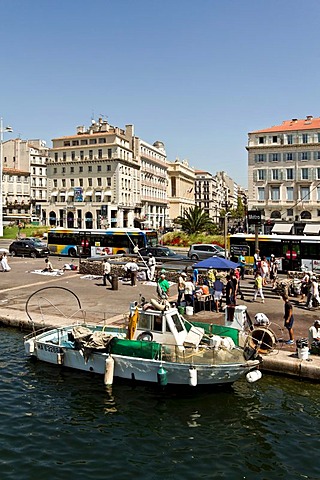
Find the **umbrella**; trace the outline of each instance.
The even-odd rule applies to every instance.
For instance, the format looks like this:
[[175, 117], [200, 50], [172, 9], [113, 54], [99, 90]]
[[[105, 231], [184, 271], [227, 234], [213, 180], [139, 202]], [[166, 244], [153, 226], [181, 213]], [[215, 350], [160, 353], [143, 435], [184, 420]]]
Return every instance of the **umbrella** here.
[[215, 256], [208, 258], [199, 262], [192, 267], [197, 268], [210, 269], [210, 268], [222, 270], [223, 269], [227, 270], [236, 268], [239, 266], [238, 263], [233, 262], [227, 259], [220, 257]]

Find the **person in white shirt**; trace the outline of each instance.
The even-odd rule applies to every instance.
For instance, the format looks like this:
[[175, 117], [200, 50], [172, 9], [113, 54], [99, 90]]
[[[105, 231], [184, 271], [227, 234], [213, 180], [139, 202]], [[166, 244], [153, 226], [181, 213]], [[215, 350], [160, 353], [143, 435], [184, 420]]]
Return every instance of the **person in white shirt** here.
[[103, 282], [103, 285], [106, 286], [106, 280], [108, 280], [110, 284], [111, 285], [112, 285], [111, 274], [111, 265], [107, 259], [105, 259], [104, 262]]
[[320, 342], [320, 320], [315, 320], [314, 325], [309, 328], [309, 333], [308, 337], [309, 343], [309, 345], [310, 347], [313, 342]]
[[310, 292], [310, 296], [308, 300], [308, 308], [312, 308], [314, 299], [319, 304], [320, 304], [319, 289], [318, 283], [317, 282], [316, 277], [312, 277], [311, 279]]
[[178, 282], [178, 294], [177, 305], [180, 306], [181, 302], [185, 292], [185, 287], [187, 275], [185, 272], [182, 272], [179, 277]]
[[156, 260], [152, 253], [149, 253], [148, 266], [148, 279], [151, 281], [155, 281], [155, 280]]
[[186, 303], [188, 306], [192, 306], [193, 304], [193, 295], [195, 290], [195, 286], [192, 280], [192, 276], [189, 280], [185, 281], [185, 287], [184, 294]]

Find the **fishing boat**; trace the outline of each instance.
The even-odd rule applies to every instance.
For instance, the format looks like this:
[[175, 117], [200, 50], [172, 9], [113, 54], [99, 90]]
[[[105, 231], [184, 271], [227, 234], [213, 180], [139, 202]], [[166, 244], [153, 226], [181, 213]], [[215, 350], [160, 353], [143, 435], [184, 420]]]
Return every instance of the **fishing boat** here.
[[[190, 322], [186, 320], [176, 307], [168, 303], [155, 300], [147, 302], [143, 299], [139, 302], [132, 302], [130, 306], [127, 325], [123, 327], [110, 326], [106, 324], [91, 324], [75, 322], [69, 325], [42, 331], [35, 329], [23, 339], [27, 355], [48, 363], [103, 375], [105, 385], [111, 385], [116, 378], [166, 385], [207, 386], [212, 385], [231, 384], [246, 376], [248, 381], [252, 382], [262, 377], [259, 368], [261, 359], [254, 348], [247, 346], [243, 348], [238, 345], [238, 330], [212, 324]], [[25, 310], [30, 320], [34, 323], [28, 309], [29, 299]], [[45, 298], [44, 289], [41, 289], [41, 297]]]

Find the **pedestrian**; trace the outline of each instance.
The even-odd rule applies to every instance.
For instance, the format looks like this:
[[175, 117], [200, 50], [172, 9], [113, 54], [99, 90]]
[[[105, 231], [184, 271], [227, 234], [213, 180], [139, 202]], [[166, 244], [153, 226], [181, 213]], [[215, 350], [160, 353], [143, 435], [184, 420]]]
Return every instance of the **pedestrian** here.
[[293, 311], [293, 307], [287, 295], [282, 295], [282, 298], [285, 303], [284, 304], [284, 324], [285, 328], [287, 328], [289, 335], [289, 339], [286, 343], [289, 345], [293, 345], [294, 343], [293, 325], [294, 321]]
[[45, 266], [43, 270], [41, 271], [44, 272], [51, 272], [53, 271], [53, 267], [49, 259], [47, 258], [45, 258]]
[[264, 303], [263, 286], [263, 280], [261, 276], [261, 274], [259, 270], [257, 270], [255, 280], [255, 291], [253, 301], [256, 301], [258, 294], [259, 294], [262, 300], [262, 303]]
[[253, 264], [254, 275], [255, 277], [256, 272], [260, 267], [261, 258], [260, 257], [260, 250], [258, 249], [256, 249], [254, 256], [254, 266]]
[[240, 284], [241, 278], [241, 271], [240, 267], [238, 267], [234, 270], [234, 274], [237, 280], [237, 287], [236, 294], [239, 295], [240, 295], [241, 300], [244, 300], [244, 296], [242, 291], [241, 288], [241, 282]]
[[226, 305], [235, 305], [235, 288], [233, 280], [232, 281], [231, 276], [229, 273], [226, 277], [227, 282], [226, 285], [225, 292], [226, 290]]
[[3, 252], [2, 255], [1, 263], [2, 271], [7, 272], [8, 272], [12, 269], [11, 268], [8, 263], [7, 253], [5, 252]]
[[158, 295], [161, 299], [165, 298], [166, 300], [169, 296], [169, 289], [170, 285], [166, 278], [166, 276], [164, 272], [161, 272], [160, 277], [157, 283], [157, 291]]
[[194, 297], [195, 287], [192, 276], [190, 278], [185, 281], [185, 289], [184, 294], [187, 307], [188, 306], [193, 306], [193, 301]]
[[260, 264], [260, 271], [262, 279], [262, 282], [263, 286], [267, 286], [267, 279], [269, 275], [269, 265], [265, 256], [263, 256], [261, 261]]
[[108, 259], [104, 259], [103, 272], [103, 285], [106, 286], [106, 281], [107, 279], [111, 286], [112, 284], [111, 269], [111, 265]]
[[310, 288], [310, 294], [308, 300], [308, 308], [312, 308], [314, 304], [316, 306], [320, 305], [319, 288], [318, 283], [316, 278], [314, 275], [311, 279]]
[[137, 283], [137, 276], [139, 269], [139, 267], [136, 260], [133, 260], [130, 265], [130, 271], [131, 285], [132, 287], [136, 287], [137, 286], [136, 281]]
[[312, 325], [309, 329], [309, 333], [308, 337], [309, 341], [309, 347], [311, 347], [312, 343], [315, 342], [320, 342], [320, 320], [315, 320], [313, 326]]
[[213, 294], [213, 286], [216, 279], [215, 271], [211, 268], [209, 268], [207, 274], [207, 280], [209, 288], [210, 295], [211, 294]]
[[276, 287], [276, 284], [278, 276], [278, 271], [279, 261], [276, 259], [274, 254], [271, 254], [270, 261], [270, 271], [269, 276], [270, 274], [271, 287], [273, 291]]
[[187, 276], [188, 275], [184, 272], [182, 272], [179, 277], [178, 280], [178, 295], [177, 304], [178, 306], [181, 305], [181, 302], [185, 292], [185, 284]]
[[218, 314], [219, 311], [221, 311], [222, 305], [222, 300], [224, 288], [224, 285], [220, 278], [220, 276], [217, 276], [213, 286], [214, 291], [213, 296], [215, 308], [215, 310]]
[[234, 288], [234, 295], [233, 293], [234, 299], [233, 304], [236, 305], [237, 301], [237, 296], [239, 292], [239, 278], [240, 276], [239, 271], [235, 270], [231, 270], [230, 273], [231, 280], [233, 284]]
[[245, 257], [245, 253], [246, 252], [242, 251], [238, 258], [238, 263], [240, 267], [240, 272], [241, 280], [244, 280], [245, 269], [246, 261]]
[[138, 243], [134, 243], [133, 252], [134, 254], [138, 254], [139, 252], [139, 248], [137, 244]]
[[148, 270], [147, 272], [149, 281], [154, 281], [155, 279], [156, 261], [156, 260], [152, 253], [149, 253], [148, 264]]

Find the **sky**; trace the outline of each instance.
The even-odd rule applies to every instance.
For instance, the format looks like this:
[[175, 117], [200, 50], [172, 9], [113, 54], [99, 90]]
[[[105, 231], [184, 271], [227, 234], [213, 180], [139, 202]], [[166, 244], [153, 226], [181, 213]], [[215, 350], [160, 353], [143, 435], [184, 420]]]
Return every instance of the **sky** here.
[[75, 134], [78, 125], [90, 126], [91, 119], [106, 118], [110, 124], [122, 128], [133, 123], [136, 136], [152, 144], [158, 139], [164, 142], [168, 160], [188, 160], [190, 166], [213, 173], [223, 170], [241, 186], [247, 187], [247, 132], [282, 124], [283, 120], [311, 115], [319, 118], [320, 38], [320, 0], [196, 0], [53, 0], [1, 0], [1, 29], [0, 115], [4, 126], [9, 124], [14, 130], [13, 135], [4, 133], [4, 138], [44, 139], [51, 148], [53, 138]]

